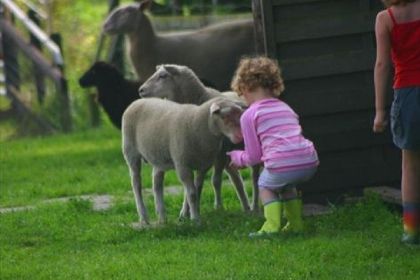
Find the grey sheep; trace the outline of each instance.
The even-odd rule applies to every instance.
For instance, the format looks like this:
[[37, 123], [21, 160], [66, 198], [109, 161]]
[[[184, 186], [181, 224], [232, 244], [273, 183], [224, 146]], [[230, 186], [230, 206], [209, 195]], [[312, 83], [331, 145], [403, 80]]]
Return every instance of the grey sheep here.
[[254, 43], [254, 27], [252, 19], [242, 20], [226, 23], [217, 24], [204, 28], [192, 31], [167, 34], [156, 34], [148, 17], [144, 13], [152, 1], [142, 1], [141, 3], [126, 5], [116, 9], [108, 16], [103, 25], [104, 32], [111, 35], [116, 34], [126, 34], [129, 42], [129, 54], [133, 65], [140, 80], [146, 80], [154, 73], [156, 65], [169, 63], [186, 65], [193, 69], [199, 78], [220, 90], [225, 90], [229, 88], [230, 80], [241, 57], [245, 55], [251, 55], [255, 53]]
[[[122, 127], [122, 146], [123, 154], [129, 168], [134, 195], [141, 224], [149, 224], [149, 219], [143, 199], [141, 188], [141, 164], [142, 158], [153, 166], [153, 189], [155, 201], [155, 205], [159, 223], [166, 223], [166, 217], [163, 199], [163, 183], [165, 171], [175, 169], [179, 179], [184, 186], [184, 202], [180, 214], [180, 218], [185, 218], [190, 214], [192, 220], [199, 221], [199, 199], [198, 194], [201, 190], [206, 172], [210, 169], [217, 154], [222, 144], [223, 137], [226, 136], [233, 142], [241, 141], [241, 135], [237, 125], [243, 110], [237, 103], [225, 98], [216, 98], [204, 103], [200, 106], [188, 104], [179, 104], [171, 101], [154, 98], [136, 100], [131, 104], [123, 114]], [[193, 170], [197, 171], [195, 182]]]
[[[144, 98], [150, 97], [154, 97], [171, 100], [178, 103], [185, 104], [194, 104], [199, 105], [211, 99], [222, 95], [237, 100], [242, 101], [235, 92], [221, 92], [203, 85], [193, 71], [188, 66], [174, 65], [167, 65], [156, 66], [156, 71], [139, 89], [140, 96]], [[232, 168], [227, 165], [228, 158], [226, 152], [238, 147], [233, 145], [226, 140], [215, 162], [214, 174], [212, 178], [213, 186], [215, 190], [215, 207], [218, 208], [222, 207], [221, 188], [223, 168], [227, 171], [235, 187], [243, 208], [246, 211], [250, 209], [246, 194], [244, 188], [242, 180], [238, 171]], [[255, 165], [252, 169], [253, 187], [252, 210], [258, 212], [258, 187], [257, 183], [259, 174], [259, 167]]]

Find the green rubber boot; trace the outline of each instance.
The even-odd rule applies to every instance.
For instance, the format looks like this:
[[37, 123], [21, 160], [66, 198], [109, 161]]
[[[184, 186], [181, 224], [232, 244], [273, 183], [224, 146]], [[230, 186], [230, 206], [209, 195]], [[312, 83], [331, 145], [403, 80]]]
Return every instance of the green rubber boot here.
[[271, 236], [279, 233], [281, 225], [281, 218], [282, 202], [278, 201], [275, 201], [271, 202], [267, 203], [269, 204], [264, 205], [264, 216], [266, 220], [262, 227], [261, 228], [258, 232], [253, 232], [249, 234], [250, 239], [251, 238], [262, 238]]
[[287, 220], [287, 224], [282, 228], [282, 232], [287, 233], [298, 233], [303, 232], [304, 226], [303, 228], [302, 209], [302, 204], [301, 199], [297, 198], [290, 200], [286, 201], [283, 203], [284, 207], [284, 213]]

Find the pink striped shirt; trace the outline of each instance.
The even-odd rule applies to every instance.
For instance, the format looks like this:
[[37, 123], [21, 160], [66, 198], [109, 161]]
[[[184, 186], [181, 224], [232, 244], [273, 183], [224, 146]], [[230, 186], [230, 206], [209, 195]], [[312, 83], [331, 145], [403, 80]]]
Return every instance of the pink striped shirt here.
[[298, 115], [285, 103], [275, 98], [269, 98], [255, 102], [245, 111], [241, 117], [241, 130], [244, 138], [245, 150], [243, 151], [236, 150], [228, 153], [231, 157], [232, 162], [239, 167], [254, 165], [263, 162], [265, 167], [270, 171], [275, 172], [284, 172], [314, 167], [319, 164], [317, 153], [312, 142], [303, 137]]

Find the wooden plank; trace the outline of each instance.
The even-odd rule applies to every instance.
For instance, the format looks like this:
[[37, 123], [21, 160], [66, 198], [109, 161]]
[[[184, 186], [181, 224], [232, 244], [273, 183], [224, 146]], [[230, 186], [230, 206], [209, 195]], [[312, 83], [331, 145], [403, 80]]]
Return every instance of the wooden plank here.
[[343, 112], [366, 110], [374, 108], [374, 92], [372, 88], [360, 89], [353, 89], [347, 90], [345, 87], [341, 90], [331, 90], [327, 89], [323, 91], [319, 90], [316, 90], [304, 92], [295, 92], [285, 95], [284, 100], [297, 112], [300, 117], [305, 117], [332, 114]]
[[364, 191], [365, 195], [373, 193], [374, 194], [379, 195], [380, 198], [386, 202], [392, 203], [393, 204], [402, 205], [402, 194], [400, 189], [393, 188], [386, 186], [381, 186], [379, 187], [373, 187], [365, 188]]
[[277, 43], [281, 43], [293, 41], [297, 41], [348, 35], [351, 34], [368, 33], [374, 31], [374, 27], [375, 13], [368, 16], [361, 14], [351, 14], [345, 15], [339, 14], [341, 15], [331, 15], [327, 17], [321, 17], [301, 18], [291, 21], [280, 21], [276, 22], [274, 27], [275, 31], [275, 39]]
[[343, 133], [349, 131], [355, 131], [367, 128], [371, 128], [373, 121], [374, 114], [373, 110], [366, 110], [364, 111], [340, 113], [328, 115], [321, 115], [314, 117], [309, 117], [301, 118], [301, 123], [304, 128], [305, 133], [308, 133], [320, 135], [328, 135], [334, 133]]
[[299, 4], [303, 4], [317, 2], [328, 2], [332, 0], [272, 0], [273, 5], [278, 6], [284, 5]]
[[397, 149], [390, 146], [379, 146], [365, 149], [355, 150], [325, 154], [320, 154], [320, 166], [315, 176], [307, 183], [301, 185], [303, 192], [308, 194], [315, 193], [355, 189], [375, 185], [387, 184], [391, 182], [399, 182], [401, 177], [401, 152]]
[[370, 50], [362, 51], [357, 51], [342, 53], [334, 53], [316, 57], [297, 59], [289, 59], [280, 61], [280, 65], [282, 65], [283, 71], [283, 76], [285, 80], [292, 80], [333, 75], [363, 71], [372, 70], [374, 63], [374, 58]]
[[264, 40], [264, 31], [265, 33], [262, 15], [262, 10], [260, 0], [252, 0], [252, 7], [254, 23], [254, 34], [255, 42], [254, 42], [256, 54], [257, 54], [261, 55], [265, 53]]
[[372, 34], [370, 33], [361, 33], [359, 34], [352, 34], [344, 36], [340, 36], [325, 38], [320, 38], [302, 41], [296, 41], [284, 42], [276, 45], [277, 49], [277, 58], [281, 60], [308, 57], [313, 57], [335, 53], [350, 52], [356, 50], [361, 50], [365, 48], [362, 43], [364, 38], [365, 34]]
[[[343, 95], [342, 103], [348, 102], [345, 98], [352, 98], [344, 93], [352, 94], [352, 92], [360, 91], [366, 93], [366, 97], [362, 97], [361, 102], [373, 102], [374, 96], [373, 71], [369, 71], [365, 71], [320, 77], [316, 77], [312, 78], [295, 80], [287, 80], [285, 83], [286, 89], [284, 93], [282, 93], [281, 98], [287, 102], [300, 114], [306, 114], [307, 110], [310, 112], [317, 109], [311, 108], [320, 106], [326, 108], [326, 104], [331, 107], [341, 106], [333, 100], [330, 104], [330, 98], [334, 98], [329, 94], [337, 93], [338, 94]], [[388, 88], [386, 104], [390, 105], [393, 98], [393, 93], [391, 83]], [[311, 99], [313, 94], [320, 98], [319, 100]], [[322, 97], [324, 93], [326, 97]], [[335, 100], [338, 102], [341, 100]]]
[[51, 62], [47, 61], [38, 50], [34, 47], [28, 44], [27, 41], [21, 33], [20, 31], [13, 27], [10, 23], [3, 19], [0, 19], [1, 32], [5, 33], [22, 52], [35, 63], [37, 64], [39, 70], [56, 81], [59, 81], [62, 77], [61, 71], [56, 68], [51, 66]]
[[273, 17], [275, 22], [283, 21], [282, 22], [294, 19], [304, 19], [316, 17], [329, 17], [333, 15], [353, 14], [361, 12], [360, 7], [356, 1], [352, 0], [342, 0], [338, 1], [315, 1], [308, 3], [300, 4], [294, 0], [290, 5], [285, 6], [283, 5], [276, 6], [275, 4], [273, 7]]
[[260, 4], [262, 11], [262, 18], [264, 34], [264, 42], [265, 54], [270, 57], [275, 58], [276, 52], [276, 48], [275, 37], [273, 21], [272, 10], [272, 5], [271, 0], [260, 0]]
[[331, 208], [328, 207], [320, 204], [310, 203], [305, 203], [303, 206], [303, 216], [307, 217], [314, 216], [318, 216], [322, 215], [331, 214], [332, 212]]
[[327, 135], [321, 135], [306, 133], [305, 131], [305, 136], [313, 142], [317, 149], [319, 153], [342, 151], [371, 147], [388, 144], [392, 143], [392, 139], [390, 133], [386, 133], [377, 135], [372, 133], [371, 129], [365, 129], [358, 131], [351, 131], [339, 133], [339, 132], [333, 134]]
[[[367, 82], [363, 79], [365, 72], [360, 72], [346, 73], [327, 76], [309, 78], [297, 80], [286, 80], [286, 91], [282, 95], [282, 97], [287, 96], [288, 99], [290, 97], [288, 95], [296, 94], [298, 92], [305, 92], [309, 93], [316, 92], [320, 92], [328, 90], [334, 91], [347, 90], [361, 90], [367, 87], [373, 88], [373, 81]], [[373, 79], [373, 74], [371, 70], [367, 70], [366, 72], [372, 74]]]

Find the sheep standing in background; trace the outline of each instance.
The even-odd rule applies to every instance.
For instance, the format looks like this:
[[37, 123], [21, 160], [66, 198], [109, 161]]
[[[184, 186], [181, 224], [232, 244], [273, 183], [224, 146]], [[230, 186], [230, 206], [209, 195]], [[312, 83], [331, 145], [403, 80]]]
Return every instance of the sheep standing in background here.
[[142, 82], [125, 79], [122, 73], [114, 66], [106, 62], [98, 61], [93, 64], [81, 77], [79, 81], [80, 86], [84, 88], [95, 86], [97, 89], [97, 99], [104, 109], [113, 124], [119, 129], [121, 129], [121, 122], [122, 116], [126, 108], [135, 100], [139, 99], [138, 89]]
[[150, 5], [151, 1], [143, 1], [139, 4], [134, 4], [123, 6], [113, 11], [104, 22], [103, 29], [108, 35], [123, 33], [128, 36], [130, 49], [129, 51], [132, 63], [140, 80], [146, 80], [154, 73], [156, 65], [170, 63], [190, 66], [200, 79], [208, 82], [220, 90], [226, 90], [230, 88], [230, 81], [239, 60], [244, 55], [251, 55], [255, 53], [254, 46], [253, 20], [244, 20], [210, 26], [199, 30], [165, 35], [156, 34], [148, 17], [144, 14], [144, 10]]
[[[236, 93], [232, 92], [227, 92], [221, 93], [214, 89], [204, 86], [192, 70], [185, 66], [175, 65], [163, 65], [158, 67], [155, 73], [140, 87], [139, 92], [140, 96], [144, 98], [150, 97], [154, 97], [171, 100], [178, 103], [185, 104], [194, 104], [199, 105], [213, 98], [223, 95], [232, 98], [240, 100]], [[222, 207], [221, 189], [223, 168], [227, 171], [235, 187], [243, 208], [245, 211], [249, 210], [249, 205], [240, 174], [237, 170], [227, 165], [228, 158], [225, 152], [239, 148], [226, 140], [215, 162], [212, 180], [215, 193], [215, 207], [218, 208]], [[258, 212], [258, 186], [259, 166], [252, 167], [253, 187], [252, 210]]]
[[[184, 201], [180, 216], [184, 219], [189, 213], [192, 220], [199, 221], [199, 199], [197, 195], [201, 190], [206, 172], [211, 166], [221, 146], [224, 135], [234, 142], [242, 141], [238, 123], [243, 110], [240, 106], [231, 100], [224, 98], [213, 99], [201, 105], [180, 104], [167, 100], [150, 98], [134, 101], [124, 113], [122, 123], [123, 147], [123, 153], [131, 174], [132, 185], [141, 224], [149, 224], [146, 207], [143, 201], [141, 186], [141, 159], [145, 160], [153, 166], [153, 188], [156, 208], [159, 223], [164, 223], [166, 219], [163, 197], [163, 184], [165, 171], [175, 169], [178, 177], [184, 186]], [[195, 183], [193, 170], [198, 171]]]

